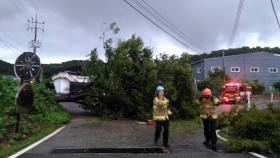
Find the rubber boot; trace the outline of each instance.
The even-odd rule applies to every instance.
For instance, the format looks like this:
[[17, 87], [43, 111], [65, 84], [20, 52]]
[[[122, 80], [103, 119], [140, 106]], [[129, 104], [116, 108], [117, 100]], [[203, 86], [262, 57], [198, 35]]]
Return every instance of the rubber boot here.
[[211, 149], [216, 152], [217, 151], [217, 147], [216, 143], [212, 144], [211, 145]]

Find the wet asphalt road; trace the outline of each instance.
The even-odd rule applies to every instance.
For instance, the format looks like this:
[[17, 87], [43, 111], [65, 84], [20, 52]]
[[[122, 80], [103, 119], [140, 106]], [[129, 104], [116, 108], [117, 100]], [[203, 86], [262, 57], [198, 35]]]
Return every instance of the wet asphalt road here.
[[[181, 134], [170, 134], [170, 141], [171, 147], [163, 150], [168, 153], [152, 154], [147, 154], [103, 153], [74, 153], [52, 154], [51, 152], [55, 149], [71, 149], [94, 148], [117, 148], [124, 147], [122, 148], [141, 147], [162, 147], [160, 142], [158, 146], [153, 145], [154, 126], [142, 125], [138, 125], [138, 121], [130, 120], [102, 121], [89, 112], [87, 112], [82, 109], [75, 103], [60, 103], [72, 114], [72, 118], [71, 120], [62, 131], [31, 150], [20, 156], [22, 158], [47, 158], [51, 157], [58, 158], [73, 158], [80, 157], [84, 158], [95, 157], [109, 158], [114, 157], [129, 157], [133, 158], [138, 157], [182, 157], [217, 158], [223, 157], [227, 158], [240, 157], [242, 158], [247, 157], [253, 157], [246, 153], [222, 153], [214, 152], [202, 145], [203, 137], [202, 130], [200, 130], [195, 134], [192, 135], [181, 132]], [[218, 147], [222, 148], [223, 144], [219, 140]]]

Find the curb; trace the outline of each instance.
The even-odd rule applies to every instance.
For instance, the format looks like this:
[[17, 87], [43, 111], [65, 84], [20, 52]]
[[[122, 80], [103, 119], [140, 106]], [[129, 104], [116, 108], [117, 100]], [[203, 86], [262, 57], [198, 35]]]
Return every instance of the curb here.
[[37, 146], [43, 142], [47, 140], [59, 132], [67, 126], [65, 125], [61, 127], [56, 130], [50, 134], [41, 139], [30, 145], [21, 150], [14, 154], [8, 157], [9, 158], [15, 158], [23, 154], [28, 151]]
[[[249, 154], [259, 158], [267, 158], [267, 157], [257, 153], [253, 152], [248, 152]], [[227, 142], [229, 141], [225, 138], [219, 135], [220, 130], [221, 131], [219, 128], [217, 131], [216, 129], [216, 134], [218, 138], [226, 142]]]

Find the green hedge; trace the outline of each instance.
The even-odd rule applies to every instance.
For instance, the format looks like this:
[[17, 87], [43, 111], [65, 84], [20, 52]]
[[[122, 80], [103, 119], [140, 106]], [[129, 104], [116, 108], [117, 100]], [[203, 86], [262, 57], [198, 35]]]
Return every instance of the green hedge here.
[[248, 151], [267, 152], [271, 151], [278, 152], [280, 151], [280, 108], [274, 108], [269, 104], [267, 109], [262, 111], [256, 108], [252, 108], [251, 110], [246, 110], [242, 111], [239, 115], [232, 116], [228, 119], [229, 123], [229, 137], [230, 135], [229, 149], [232, 151], [237, 151], [244, 150]]

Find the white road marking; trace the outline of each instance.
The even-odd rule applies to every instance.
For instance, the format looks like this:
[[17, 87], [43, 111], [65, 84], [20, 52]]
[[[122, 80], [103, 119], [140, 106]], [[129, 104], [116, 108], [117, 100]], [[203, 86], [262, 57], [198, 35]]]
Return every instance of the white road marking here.
[[218, 138], [226, 142], [228, 142], [228, 140], [227, 139], [222, 137], [222, 136], [219, 135], [220, 129], [218, 129], [217, 131], [216, 129], [216, 134]]
[[27, 147], [8, 157], [9, 158], [15, 158], [19, 156], [28, 151], [37, 146], [43, 142], [50, 138], [59, 132], [66, 127], [65, 125], [59, 128], [55, 131], [47, 136], [41, 139]]
[[250, 154], [259, 158], [268, 158], [265, 156], [261, 155], [257, 153], [251, 152], [247, 152]]
[[[257, 153], [253, 152], [247, 152], [250, 154], [256, 157], [261, 158], [267, 158], [267, 157]], [[219, 135], [220, 129], [216, 130], [217, 137], [222, 140], [226, 142], [228, 142], [228, 140], [227, 139], [222, 137], [222, 136]]]

